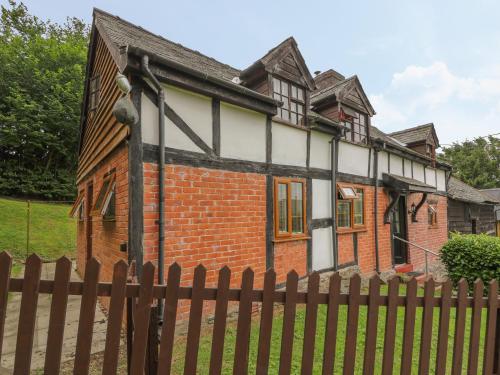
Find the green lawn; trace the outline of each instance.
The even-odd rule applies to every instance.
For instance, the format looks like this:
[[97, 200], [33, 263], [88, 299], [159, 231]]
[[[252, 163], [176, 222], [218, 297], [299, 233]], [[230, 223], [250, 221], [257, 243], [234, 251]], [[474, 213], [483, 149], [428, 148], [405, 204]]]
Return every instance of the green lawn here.
[[67, 204], [31, 203], [31, 211], [29, 251], [27, 253], [27, 201], [0, 198], [0, 251], [8, 250], [15, 259], [23, 259], [34, 251], [44, 259], [49, 260], [56, 259], [63, 255], [73, 256], [76, 249], [76, 221], [67, 216], [71, 206]]
[[[293, 355], [292, 374], [300, 374], [305, 313], [305, 306], [298, 306], [295, 329]], [[315, 351], [314, 374], [321, 374], [324, 336], [326, 317], [326, 306], [319, 307]], [[335, 374], [342, 374], [344, 344], [346, 332], [347, 306], [342, 306], [340, 310], [337, 343], [337, 351], [335, 357]], [[278, 373], [282, 323], [282, 315], [278, 313], [273, 323], [272, 340], [272, 346], [269, 373]], [[224, 351], [224, 361], [223, 373], [228, 374], [232, 373], [233, 358], [236, 334], [236, 323], [230, 323], [227, 328]], [[356, 374], [362, 374], [366, 322], [367, 308], [361, 306], [358, 330], [356, 364]], [[207, 329], [201, 339], [198, 362], [198, 374], [208, 374], [210, 360], [211, 338], [211, 329]], [[386, 308], [380, 307], [375, 373], [380, 373], [382, 365], [382, 353], [384, 345], [385, 319]], [[404, 308], [398, 308], [398, 315], [394, 369], [394, 373], [400, 373], [404, 312]], [[257, 356], [257, 346], [259, 334], [259, 319], [255, 318], [252, 324], [249, 361], [249, 373], [255, 373], [255, 368]], [[418, 353], [420, 342], [421, 318], [422, 309], [417, 307], [417, 316], [415, 328], [414, 350], [412, 366], [412, 373], [417, 373], [419, 360]], [[174, 366], [173, 373], [182, 373], [184, 362], [185, 346], [183, 345], [185, 340], [179, 340], [174, 353]], [[431, 361], [431, 373], [434, 373], [435, 367], [439, 311], [437, 307], [434, 312], [434, 322]], [[447, 374], [451, 371], [451, 356], [453, 345], [453, 328], [455, 324], [455, 312], [452, 308], [450, 325]], [[482, 356], [484, 343], [485, 317], [484, 313], [480, 351], [480, 370], [482, 367]], [[469, 334], [468, 329], [465, 338], [465, 345], [463, 367], [466, 371]], [[402, 285], [400, 293], [404, 293], [405, 289]], [[470, 321], [470, 310], [466, 318]]]

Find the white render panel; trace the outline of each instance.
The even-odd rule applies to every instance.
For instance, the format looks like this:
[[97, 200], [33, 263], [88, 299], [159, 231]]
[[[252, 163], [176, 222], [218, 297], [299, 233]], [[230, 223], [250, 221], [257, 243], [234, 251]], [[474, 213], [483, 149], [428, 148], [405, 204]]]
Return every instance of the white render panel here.
[[412, 176], [412, 164], [411, 160], [407, 159], [404, 159], [404, 176], [407, 177], [411, 178]]
[[327, 180], [312, 179], [312, 219], [331, 218], [331, 181]]
[[279, 164], [299, 166], [305, 167], [307, 158], [307, 132], [303, 130], [275, 122], [272, 122], [272, 162], [275, 164]]
[[432, 186], [436, 186], [436, 178], [435, 169], [430, 168], [426, 168], [425, 171], [426, 178], [426, 182], [427, 184]]
[[437, 169], [439, 170], [436, 170], [437, 176], [437, 190], [440, 191], [446, 191], [446, 176], [445, 171], [441, 170]]
[[396, 175], [403, 176], [403, 158], [397, 155], [391, 154], [390, 155], [390, 173]]
[[315, 229], [312, 232], [312, 241], [313, 245], [312, 254], [312, 269], [315, 271], [333, 267], [334, 265], [332, 246], [332, 235], [331, 227]]
[[338, 168], [339, 172], [347, 173], [355, 175], [367, 177], [368, 171], [368, 163], [369, 149], [366, 147], [359, 146], [349, 143], [340, 141], [339, 144], [339, 161], [338, 159], [339, 166]]
[[423, 182], [425, 182], [424, 179], [424, 167], [422, 164], [415, 162], [413, 162], [413, 178], [416, 180]]
[[328, 134], [315, 131], [311, 131], [310, 158], [310, 167], [316, 168], [327, 169], [331, 169], [331, 148], [330, 143], [332, 136]]
[[[158, 110], [155, 104], [144, 95], [142, 95], [141, 106], [142, 138], [144, 143], [159, 145], [158, 116]], [[204, 152], [195, 144], [174, 124], [165, 116], [165, 132], [166, 146], [177, 149], [198, 152]]]
[[229, 104], [221, 102], [220, 114], [221, 140], [221, 156], [223, 157], [261, 162], [266, 162], [266, 116], [257, 112], [249, 110]]
[[378, 154], [378, 179], [382, 179], [383, 172], [384, 173], [388, 173], [388, 153], [384, 151], [380, 151]]

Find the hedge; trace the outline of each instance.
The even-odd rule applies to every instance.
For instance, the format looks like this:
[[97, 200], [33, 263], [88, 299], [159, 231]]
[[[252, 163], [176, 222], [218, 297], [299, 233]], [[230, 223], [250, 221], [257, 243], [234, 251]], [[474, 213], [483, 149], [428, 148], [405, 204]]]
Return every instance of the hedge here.
[[450, 279], [456, 284], [461, 278], [465, 278], [471, 288], [476, 279], [482, 279], [486, 286], [493, 279], [497, 279], [500, 283], [500, 238], [489, 236], [484, 234], [476, 235], [469, 235], [453, 234], [450, 240], [446, 243], [442, 249], [441, 259], [446, 267]]

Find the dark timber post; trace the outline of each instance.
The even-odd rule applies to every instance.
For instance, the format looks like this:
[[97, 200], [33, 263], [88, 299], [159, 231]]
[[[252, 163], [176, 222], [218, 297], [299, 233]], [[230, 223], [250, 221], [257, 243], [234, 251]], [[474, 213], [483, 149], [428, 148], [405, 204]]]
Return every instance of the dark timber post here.
[[336, 213], [337, 197], [336, 188], [337, 180], [338, 158], [338, 150], [339, 138], [337, 134], [332, 138], [331, 142], [331, 205], [332, 227], [332, 246], [334, 265], [335, 271], [338, 267], [338, 256], [337, 241], [336, 218]]
[[500, 375], [500, 309], [497, 310], [496, 329], [495, 339], [494, 356], [494, 362], [493, 368], [494, 366], [493, 374]]

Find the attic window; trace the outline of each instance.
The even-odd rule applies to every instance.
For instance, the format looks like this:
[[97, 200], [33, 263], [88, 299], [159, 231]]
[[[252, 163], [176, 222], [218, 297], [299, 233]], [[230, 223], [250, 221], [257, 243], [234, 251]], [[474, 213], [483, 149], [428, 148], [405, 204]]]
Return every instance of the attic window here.
[[115, 188], [116, 184], [115, 177], [115, 173], [111, 171], [104, 179], [96, 201], [92, 210], [91, 214], [97, 216], [103, 216], [103, 219], [108, 220], [114, 220], [115, 216]]
[[97, 109], [99, 100], [100, 88], [100, 75], [95, 75], [97, 76], [92, 77], [90, 81], [89, 90], [89, 111], [94, 111]]
[[357, 143], [367, 143], [367, 120], [366, 115], [355, 111], [349, 108], [343, 108], [341, 113], [342, 123], [347, 129], [347, 130], [344, 136], [344, 139]]
[[283, 102], [283, 106], [278, 109], [277, 116], [282, 119], [293, 124], [301, 124], [305, 110], [305, 93], [304, 89], [292, 83], [273, 77], [273, 98]]

